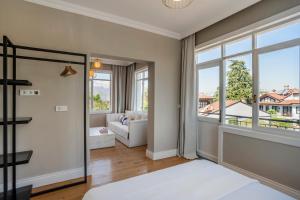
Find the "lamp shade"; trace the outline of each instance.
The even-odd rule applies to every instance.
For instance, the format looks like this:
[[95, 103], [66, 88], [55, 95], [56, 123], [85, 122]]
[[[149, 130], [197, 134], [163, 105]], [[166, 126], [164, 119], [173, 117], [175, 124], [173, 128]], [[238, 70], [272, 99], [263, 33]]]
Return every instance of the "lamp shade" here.
[[95, 59], [92, 63], [92, 68], [95, 69], [100, 69], [102, 67], [102, 63], [100, 59]]
[[90, 69], [88, 73], [89, 74], [89, 78], [93, 78], [95, 73], [93, 69]]

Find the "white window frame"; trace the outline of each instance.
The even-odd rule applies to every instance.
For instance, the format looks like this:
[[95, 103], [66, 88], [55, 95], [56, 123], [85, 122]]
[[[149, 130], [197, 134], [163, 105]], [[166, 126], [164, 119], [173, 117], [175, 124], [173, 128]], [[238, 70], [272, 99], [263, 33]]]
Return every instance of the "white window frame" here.
[[[224, 91], [220, 88], [222, 84], [222, 72], [221, 68], [223, 68], [223, 66], [222, 62], [218, 61], [220, 60], [218, 59], [212, 61], [206, 62], [203, 64], [201, 64], [197, 65], [197, 74], [196, 78], [197, 82], [196, 86], [197, 96], [197, 115], [199, 120], [202, 121], [209, 122], [213, 123], [218, 124], [221, 122], [222, 114], [223, 113], [222, 110], [223, 99], [221, 93]], [[203, 116], [199, 116], [198, 113], [199, 101], [198, 101], [199, 83], [198, 85], [199, 79], [199, 70], [212, 68], [215, 67], [219, 67], [219, 94], [220, 110], [220, 114], [219, 119], [212, 118]]]
[[[89, 100], [90, 108], [89, 106], [90, 111], [89, 114], [99, 114], [112, 113], [112, 89], [113, 85], [112, 76], [112, 71], [108, 70], [98, 70], [94, 72], [97, 73], [102, 73], [109, 74], [110, 76], [110, 80], [105, 79], [93, 78], [89, 78], [89, 82], [91, 82], [91, 98]], [[94, 111], [93, 108], [93, 91], [94, 87], [93, 86], [93, 82], [94, 80], [105, 81], [109, 81], [110, 83], [110, 109], [108, 110], [104, 110]]]
[[[297, 13], [284, 18], [268, 24], [264, 24], [254, 28], [251, 25], [249, 30], [241, 30], [242, 32], [236, 34], [236, 36], [229, 34], [228, 38], [220, 38], [219, 41], [213, 40], [209, 43], [202, 44], [198, 45], [195, 49], [195, 60], [198, 52], [207, 50], [221, 45], [222, 54], [221, 58], [212, 60], [206, 62], [200, 63], [196, 63], [197, 75], [197, 93], [198, 91], [198, 69], [202, 66], [208, 65], [214, 63], [220, 63], [220, 86], [221, 118], [220, 122], [221, 126], [234, 129], [240, 129], [246, 131], [253, 130], [259, 132], [269, 133], [274, 134], [281, 136], [293, 137], [300, 138], [300, 134], [296, 131], [286, 130], [278, 128], [270, 128], [260, 127], [258, 122], [259, 106], [259, 76], [258, 55], [260, 54], [288, 48], [300, 45], [300, 39], [295, 39], [279, 43], [264, 47], [257, 48], [256, 41], [256, 35], [263, 31], [278, 27], [292, 22], [300, 19], [300, 12]], [[248, 54], [252, 54], [252, 66], [253, 88], [253, 95], [256, 95], [256, 101], [253, 101], [252, 106], [252, 128], [248, 128], [240, 126], [225, 124], [225, 83], [226, 71], [224, 63], [226, 59], [243, 55], [247, 55]], [[249, 37], [250, 35], [252, 38], [252, 50], [238, 53], [229, 56], [225, 56], [224, 48], [225, 44], [244, 38]], [[211, 121], [210, 119], [206, 119], [203, 117], [198, 116], [198, 120], [203, 121]], [[197, 108], [198, 110], [198, 96], [196, 96]]]
[[[138, 81], [142, 81], [142, 95], [144, 94], [144, 81], [147, 80], [148, 82], [148, 93], [149, 91], [149, 72], [147, 67], [145, 68], [143, 68], [135, 71], [135, 80], [134, 97], [134, 110], [140, 112], [144, 112], [145, 113], [149, 111], [143, 111], [145, 110], [139, 111], [138, 111], [137, 104], [137, 85]], [[148, 77], [146, 78], [144, 78], [138, 79], [137, 76], [140, 72], [141, 73], [145, 72], [148, 71]], [[142, 96], [142, 100], [143, 98], [144, 100], [144, 96]], [[142, 107], [144, 107], [143, 105], [143, 101], [142, 103]]]

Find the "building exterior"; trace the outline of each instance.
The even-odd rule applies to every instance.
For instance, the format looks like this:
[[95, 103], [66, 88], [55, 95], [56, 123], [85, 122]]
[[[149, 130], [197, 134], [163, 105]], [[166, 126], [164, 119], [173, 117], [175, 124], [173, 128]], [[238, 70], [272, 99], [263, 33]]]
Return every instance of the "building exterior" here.
[[290, 89], [287, 85], [286, 87], [285, 85], [284, 90], [276, 92], [275, 89], [271, 92], [261, 94], [259, 98], [260, 100], [259, 107], [261, 111], [263, 111], [267, 112], [272, 109], [272, 110], [276, 111], [276, 115], [280, 117], [283, 117], [287, 119], [292, 119], [299, 120], [300, 118], [300, 106], [299, 89], [295, 88]]

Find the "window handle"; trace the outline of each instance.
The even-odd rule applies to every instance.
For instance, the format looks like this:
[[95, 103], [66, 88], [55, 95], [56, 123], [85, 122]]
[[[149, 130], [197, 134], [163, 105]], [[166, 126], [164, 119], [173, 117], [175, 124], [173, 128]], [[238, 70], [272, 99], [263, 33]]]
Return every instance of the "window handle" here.
[[253, 96], [253, 102], [256, 103], [257, 103], [257, 95], [255, 93]]

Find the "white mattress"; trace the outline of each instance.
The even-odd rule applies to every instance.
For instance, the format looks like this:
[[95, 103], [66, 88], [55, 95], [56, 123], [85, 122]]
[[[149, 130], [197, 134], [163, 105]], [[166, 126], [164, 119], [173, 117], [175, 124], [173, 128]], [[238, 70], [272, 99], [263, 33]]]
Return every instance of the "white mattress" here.
[[197, 160], [190, 162], [165, 169], [117, 182], [94, 188], [87, 192], [82, 200], [166, 200], [170, 199], [175, 200], [239, 200], [241, 199], [246, 200], [250, 199], [263, 200], [291, 200], [294, 199], [282, 193], [261, 184], [256, 180], [247, 177], [237, 173], [224, 167], [205, 160]]

